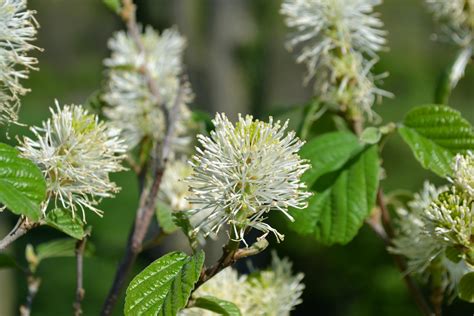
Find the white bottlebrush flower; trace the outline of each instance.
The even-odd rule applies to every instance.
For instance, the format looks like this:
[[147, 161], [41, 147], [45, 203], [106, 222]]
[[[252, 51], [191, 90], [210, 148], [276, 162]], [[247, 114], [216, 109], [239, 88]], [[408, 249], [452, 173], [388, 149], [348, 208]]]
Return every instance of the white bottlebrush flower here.
[[[305, 285], [302, 282], [303, 274], [299, 273], [293, 276], [291, 263], [286, 259], [280, 259], [273, 253], [272, 265], [269, 269], [249, 275], [238, 275], [237, 271], [231, 268], [226, 268], [199, 288], [193, 295], [194, 298], [205, 296], [213, 296], [234, 303], [240, 310], [243, 316], [289, 316], [294, 307], [302, 302], [301, 297]], [[211, 312], [202, 309], [194, 308], [190, 308], [180, 312], [179, 316], [209, 316], [216, 315]]]
[[426, 216], [429, 221], [428, 229], [431, 237], [445, 242], [451, 246], [456, 247], [465, 247], [469, 249], [472, 241], [471, 237], [474, 230], [474, 201], [473, 197], [453, 186], [449, 191], [443, 192], [426, 210]]
[[456, 155], [454, 165], [453, 163], [454, 175], [454, 183], [467, 192], [474, 198], [474, 155], [472, 152], [468, 152], [468, 153], [464, 155], [460, 154]]
[[[114, 126], [122, 130], [122, 135], [130, 149], [138, 144], [143, 138], [148, 137], [156, 141], [161, 141], [165, 134], [165, 117], [162, 108], [164, 106], [171, 108], [175, 103], [181, 84], [184, 88], [181, 99], [179, 119], [176, 123], [176, 137], [172, 140], [175, 146], [186, 145], [190, 140], [186, 137], [178, 137], [186, 134], [186, 122], [191, 116], [186, 104], [192, 101], [192, 93], [188, 83], [183, 84], [180, 78], [183, 70], [182, 56], [185, 46], [185, 39], [174, 29], [166, 30], [160, 35], [149, 26], [141, 36], [141, 49], [128, 33], [121, 31], [116, 33], [109, 42], [109, 47], [112, 52], [110, 58], [106, 59], [104, 63], [108, 68], [106, 89], [102, 99], [109, 105], [104, 109], [104, 113]], [[158, 90], [159, 98], [158, 101], [150, 88], [150, 84], [147, 79], [152, 80], [154, 85]]]
[[408, 272], [413, 273], [423, 274], [433, 261], [446, 250], [446, 244], [439, 242], [427, 233], [427, 222], [425, 214], [426, 209], [435, 201], [440, 193], [444, 192], [448, 188], [444, 187], [437, 188], [429, 182], [425, 182], [423, 189], [420, 193], [415, 194], [413, 200], [408, 203], [408, 209], [401, 208], [397, 209], [398, 219], [396, 223], [399, 229], [396, 238], [393, 239], [393, 247], [389, 249], [391, 252], [405, 256], [407, 258]]
[[[238, 272], [234, 268], [228, 267], [220, 272], [196, 290], [193, 294], [193, 298], [208, 296], [213, 296], [223, 300], [231, 302], [238, 306], [241, 312], [242, 316], [249, 315], [251, 305], [249, 301], [249, 295], [251, 291], [250, 285], [246, 281], [248, 276], [244, 275], [239, 276]], [[187, 308], [179, 312], [179, 316], [215, 316], [215, 313], [199, 308]]]
[[371, 69], [378, 59], [376, 53], [382, 49], [385, 44], [385, 31], [381, 29], [383, 25], [374, 12], [374, 6], [379, 5], [381, 0], [285, 0], [282, 5], [281, 13], [286, 16], [286, 24], [296, 31], [287, 43], [288, 49], [302, 48], [296, 62], [306, 64], [308, 73], [305, 82], [315, 78], [314, 90], [316, 94], [322, 102], [333, 104], [348, 112], [352, 118], [359, 119], [364, 114], [368, 115], [369, 121], [375, 117], [371, 107], [382, 97], [391, 97], [392, 94], [376, 87], [376, 83], [387, 74], [373, 75]]
[[441, 285], [448, 293], [455, 294], [455, 290], [462, 276], [466, 273], [472, 271], [472, 268], [463, 260], [455, 262], [447, 256], [448, 249], [452, 248], [453, 244], [440, 237], [438, 232], [435, 232], [436, 220], [434, 220], [430, 210], [437, 201], [444, 195], [449, 192], [447, 187], [443, 187], [437, 188], [426, 181], [424, 187], [420, 194], [415, 194], [414, 199], [408, 203], [408, 210], [402, 209], [397, 210], [399, 217], [396, 223], [399, 227], [396, 237], [392, 240], [393, 245], [389, 250], [393, 253], [404, 255], [407, 259], [407, 272], [416, 274], [427, 281], [430, 272], [434, 269], [442, 275]]
[[116, 172], [124, 169], [121, 164], [126, 148], [118, 134], [118, 130], [111, 128], [105, 122], [100, 122], [97, 116], [89, 113], [81, 106], [65, 106], [61, 109], [56, 101], [56, 110], [51, 109], [52, 117], [43, 123], [41, 127], [35, 127], [31, 128], [36, 138], [24, 138], [19, 148], [23, 156], [35, 162], [43, 172], [47, 181], [48, 199], [53, 200], [56, 206], [71, 210], [74, 215], [77, 208], [82, 211], [83, 220], [85, 220], [84, 208], [89, 209], [100, 215], [103, 213], [96, 206], [102, 198], [111, 197], [120, 189], [109, 178], [109, 173]]
[[440, 22], [445, 33], [455, 42], [462, 46], [465, 46], [471, 43], [474, 33], [474, 0], [426, 0], [428, 8], [434, 16], [436, 20]]
[[188, 180], [191, 192], [190, 202], [194, 208], [187, 212], [196, 232], [201, 232], [206, 235], [212, 232], [217, 233], [223, 225], [230, 224], [232, 231], [232, 239], [243, 240], [247, 228], [254, 228], [266, 233], [273, 232], [278, 239], [283, 239], [282, 235], [264, 221], [266, 214], [273, 210], [280, 211], [292, 220], [287, 208], [292, 207], [301, 209], [307, 206], [306, 200], [310, 195], [299, 178], [310, 167], [297, 153], [303, 144], [295, 135], [293, 131], [286, 133], [287, 121], [283, 126], [271, 118], [268, 123], [256, 120], [252, 116], [240, 117], [235, 127], [224, 114], [217, 114], [213, 122], [216, 130], [208, 137], [199, 134], [198, 139], [202, 146], [191, 162], [194, 170], [193, 174]]
[[189, 164], [182, 160], [176, 159], [168, 162], [160, 187], [160, 190], [158, 194], [159, 199], [169, 205], [173, 211], [182, 211], [190, 209], [190, 205], [188, 199], [189, 193], [189, 187], [185, 180], [187, 178], [192, 174], [193, 169]]
[[385, 43], [385, 31], [380, 28], [384, 25], [374, 14], [374, 6], [379, 5], [382, 0], [284, 0], [281, 9], [281, 13], [286, 16], [286, 22], [288, 26], [296, 30], [296, 32], [288, 43], [288, 47], [292, 49], [298, 46], [302, 46], [302, 51], [298, 58], [298, 62], [306, 62], [311, 76], [322, 59], [335, 50], [340, 54], [346, 54], [353, 50], [365, 53], [375, 57], [375, 53], [381, 50]]
[[[292, 275], [292, 263], [286, 258], [282, 259], [278, 258], [274, 252], [273, 255], [271, 269], [265, 270], [254, 276], [250, 276], [247, 281], [251, 287], [251, 293], [250, 298], [253, 306], [251, 310], [257, 311], [253, 315], [258, 315], [265, 316], [269, 315], [282, 316], [289, 315], [296, 305], [302, 304], [301, 296], [305, 287], [302, 281], [304, 276], [301, 272], [296, 275]], [[252, 313], [247, 314], [252, 315]]]
[[28, 56], [28, 52], [37, 48], [30, 43], [35, 39], [38, 25], [34, 17], [35, 12], [27, 9], [27, 0], [0, 0], [0, 122], [17, 122], [17, 114], [20, 104], [19, 97], [29, 91], [21, 85], [20, 80], [28, 77], [29, 70], [34, 69], [38, 59]]
[[384, 78], [387, 74], [373, 75], [370, 71], [376, 61], [367, 62], [360, 53], [354, 53], [341, 56], [330, 56], [322, 60], [318, 68], [319, 70], [318, 75], [315, 79], [315, 87], [319, 97], [319, 100], [327, 104], [334, 105], [340, 108], [344, 111], [349, 111], [352, 118], [361, 117], [364, 113], [370, 121], [374, 121], [377, 116], [372, 108], [382, 97], [393, 97], [391, 93], [377, 87], [376, 82]]

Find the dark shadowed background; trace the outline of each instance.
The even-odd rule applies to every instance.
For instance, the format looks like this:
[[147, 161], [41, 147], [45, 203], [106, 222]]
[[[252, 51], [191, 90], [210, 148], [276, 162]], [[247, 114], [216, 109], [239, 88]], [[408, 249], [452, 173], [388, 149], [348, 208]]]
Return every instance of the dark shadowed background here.
[[[235, 118], [238, 112], [249, 113], [264, 118], [282, 108], [294, 106], [294, 117], [311, 95], [311, 89], [302, 87], [304, 67], [295, 64], [293, 56], [285, 50], [284, 45], [288, 32], [279, 13], [280, 0], [142, 0], [138, 2], [138, 20], [161, 30], [175, 25], [188, 39], [185, 62], [196, 97], [193, 107], [211, 112], [223, 111]], [[366, 315], [407, 316], [419, 314], [382, 242], [367, 227], [347, 246], [322, 247], [309, 238], [297, 236], [287, 229], [283, 218], [277, 215], [273, 222], [287, 235], [284, 243], [273, 245], [281, 256], [289, 256], [294, 263], [294, 269], [305, 274], [304, 303], [294, 311], [294, 315], [336, 315], [353, 316]], [[61, 104], [82, 104], [100, 87], [103, 73], [102, 61], [108, 54], [106, 43], [113, 32], [123, 28], [121, 21], [98, 0], [29, 0], [30, 7], [38, 11], [37, 18], [41, 26], [37, 44], [45, 50], [38, 54], [41, 70], [33, 73], [25, 85], [33, 90], [24, 98], [20, 116], [24, 124], [37, 124], [49, 116], [48, 109], [57, 98]], [[387, 0], [378, 9], [388, 31], [389, 50], [381, 54], [381, 61], [376, 67], [377, 72], [389, 71], [390, 75], [382, 87], [396, 95], [374, 108], [386, 121], [399, 121], [410, 107], [433, 102], [434, 88], [440, 74], [457, 53], [456, 47], [431, 40], [435, 27], [421, 0]], [[85, 315], [97, 315], [110, 285], [118, 261], [121, 256], [137, 203], [135, 179], [131, 172], [124, 172], [113, 177], [124, 188], [116, 198], [101, 204], [106, 216], [102, 219], [89, 215], [90, 222], [94, 227], [92, 240], [97, 254], [85, 261], [85, 278], [86, 296], [84, 302]], [[71, 315], [75, 286], [75, 267], [73, 258], [46, 260], [38, 272], [44, 281], [33, 307], [33, 315]], [[421, 169], [399, 137], [393, 136], [384, 150], [384, 163], [388, 177], [383, 183], [385, 190], [401, 189], [418, 190], [425, 179], [442, 180]], [[18, 305], [24, 302], [26, 287], [24, 276], [8, 271], [0, 271], [0, 316], [16, 315]], [[465, 117], [474, 123], [474, 68], [472, 64], [451, 99], [451, 105], [463, 112]], [[40, 228], [16, 243], [13, 251], [21, 259], [27, 242], [35, 244], [63, 236], [47, 228]], [[474, 307], [456, 300], [446, 308], [445, 315], [472, 315]], [[167, 249], [163, 248], [143, 255], [138, 262], [135, 273]], [[15, 217], [0, 213], [0, 231], [4, 234], [15, 223]], [[8, 142], [15, 143], [14, 135], [29, 133], [25, 127], [10, 127]], [[268, 251], [255, 258], [254, 266], [266, 266], [270, 256]], [[328, 126], [322, 121], [315, 131], [323, 131]], [[170, 248], [175, 241], [169, 237], [165, 246]], [[118, 306], [116, 315], [122, 314], [122, 306]]]

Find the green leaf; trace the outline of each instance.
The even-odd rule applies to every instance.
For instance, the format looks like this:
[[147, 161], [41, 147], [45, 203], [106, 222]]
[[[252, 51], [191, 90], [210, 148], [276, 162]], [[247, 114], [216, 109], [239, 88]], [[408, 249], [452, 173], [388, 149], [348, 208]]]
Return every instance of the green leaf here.
[[462, 251], [461, 251], [455, 247], [447, 247], [445, 251], [446, 258], [455, 263], [457, 263], [461, 261], [463, 257], [462, 256]]
[[461, 278], [458, 289], [458, 294], [461, 299], [471, 303], [474, 303], [474, 272], [471, 272], [466, 274]]
[[178, 311], [185, 307], [192, 291], [200, 275], [204, 260], [204, 252], [201, 251], [191, 257], [181, 252], [172, 252], [160, 258], [151, 264], [136, 276], [131, 282], [127, 290], [124, 312], [126, 316], [145, 315], [173, 316], [177, 315]]
[[458, 153], [463, 153], [474, 148], [474, 135], [472, 127], [461, 115], [457, 110], [444, 106], [428, 105], [414, 108], [406, 115], [403, 126], [398, 129], [402, 137], [412, 150], [416, 158], [421, 164], [425, 168], [429, 169], [441, 176], [445, 177], [452, 173], [452, 164], [454, 156]]
[[0, 269], [5, 268], [19, 268], [19, 266], [15, 260], [15, 259], [10, 256], [9, 255], [0, 253]]
[[59, 257], [71, 257], [75, 255], [75, 251], [76, 241], [72, 239], [62, 239], [58, 240], [47, 242], [41, 244], [36, 247], [36, 255], [40, 261], [45, 259]]
[[174, 224], [182, 230], [187, 237], [189, 242], [189, 244], [193, 250], [197, 249], [199, 242], [198, 238], [199, 238], [196, 232], [190, 222], [188, 217], [185, 212], [181, 211], [177, 211], [179, 212], [173, 212], [172, 215]]
[[82, 221], [76, 216], [73, 216], [73, 213], [69, 211], [57, 208], [50, 211], [48, 211], [45, 220], [48, 225], [59, 230], [72, 237], [76, 239], [81, 239], [84, 237], [85, 233]]
[[369, 127], [365, 129], [364, 130], [360, 137], [361, 141], [367, 144], [377, 144], [380, 140], [382, 136], [382, 133], [380, 129], [376, 127]]
[[39, 219], [41, 214], [40, 207], [40, 203], [44, 200], [46, 192], [46, 184], [42, 173], [32, 161], [19, 157], [19, 152], [14, 148], [0, 142], [0, 203], [2, 203], [12, 212], [19, 215], [25, 215], [35, 222]]
[[332, 133], [328, 133], [313, 139], [307, 143], [301, 148], [300, 153], [301, 157], [310, 161], [312, 168], [307, 171], [303, 176], [302, 179], [309, 187], [323, 174], [337, 170], [347, 162], [354, 154], [363, 149], [362, 145], [358, 142], [357, 137], [351, 133], [345, 132], [334, 132]]
[[215, 297], [209, 296], [204, 296], [196, 299], [194, 305], [196, 307], [208, 310], [220, 315], [231, 316], [240, 316], [241, 313], [238, 307], [233, 303], [229, 301], [222, 300]]
[[121, 10], [121, 0], [103, 0], [104, 4], [110, 9], [114, 12], [118, 14]]
[[292, 214], [296, 221], [289, 226], [300, 233], [313, 235], [319, 242], [329, 245], [337, 243], [345, 244], [353, 239], [374, 207], [379, 178], [379, 158], [376, 146], [371, 146], [354, 156], [342, 167], [319, 178], [312, 187], [315, 191], [314, 196], [310, 198], [308, 208], [301, 210], [294, 210]]
[[[59, 239], [39, 244], [36, 248], [36, 255], [39, 262], [46, 259], [62, 257], [71, 257], [75, 256], [76, 240], [70, 239]], [[90, 256], [94, 250], [92, 245], [88, 240], [84, 254], [86, 256]]]
[[170, 206], [165, 203], [161, 201], [157, 201], [157, 211], [156, 213], [159, 224], [161, 228], [166, 234], [170, 234], [174, 232], [179, 228], [174, 222], [173, 215], [173, 211]]

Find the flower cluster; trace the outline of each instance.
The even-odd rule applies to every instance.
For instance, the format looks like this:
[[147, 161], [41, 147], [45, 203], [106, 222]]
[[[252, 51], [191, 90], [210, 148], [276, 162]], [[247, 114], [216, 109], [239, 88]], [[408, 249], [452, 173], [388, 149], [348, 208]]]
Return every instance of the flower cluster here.
[[36, 139], [24, 137], [19, 149], [23, 156], [35, 162], [43, 172], [47, 180], [48, 196], [48, 201], [52, 199], [55, 204], [70, 210], [74, 213], [79, 208], [82, 212], [82, 217], [85, 222], [85, 209], [89, 209], [100, 215], [103, 213], [96, 206], [102, 198], [111, 197], [118, 191], [117, 185], [109, 180], [109, 173], [123, 170], [121, 163], [127, 148], [119, 137], [119, 131], [98, 120], [97, 116], [89, 113], [80, 106], [71, 105], [60, 108], [56, 101], [56, 110], [51, 109], [52, 117], [43, 123], [41, 127], [31, 127]]
[[454, 170], [455, 175], [454, 180], [455, 184], [467, 192], [472, 196], [474, 196], [474, 154], [471, 152], [469, 152], [465, 155], [458, 155], [455, 157]]
[[446, 246], [444, 243], [440, 243], [429, 234], [427, 232], [427, 226], [429, 223], [425, 215], [425, 211], [437, 198], [439, 194], [445, 191], [448, 187], [443, 187], [437, 188], [428, 182], [425, 182], [423, 189], [420, 193], [415, 194], [414, 199], [408, 203], [408, 209], [402, 208], [397, 209], [399, 218], [397, 223], [399, 227], [399, 231], [396, 238], [392, 241], [394, 246], [390, 250], [395, 253], [403, 255], [408, 259], [408, 272], [423, 274], [432, 262], [445, 251]]
[[34, 11], [27, 10], [27, 0], [0, 0], [0, 123], [17, 121], [17, 114], [20, 104], [19, 97], [29, 91], [21, 85], [20, 80], [28, 77], [29, 70], [34, 69], [37, 59], [33, 57], [28, 56], [28, 52], [37, 48], [30, 43], [35, 39], [38, 25], [34, 17]]
[[[292, 275], [292, 264], [286, 259], [280, 259], [274, 253], [272, 263], [270, 269], [259, 272], [249, 275], [238, 275], [237, 271], [231, 268], [227, 268], [218, 274], [199, 288], [193, 295], [193, 297], [212, 296], [234, 303], [240, 310], [243, 316], [251, 315], [262, 316], [272, 315], [281, 316], [287, 316], [294, 307], [302, 302], [301, 297], [304, 288], [304, 284], [302, 284], [303, 274]], [[179, 316], [210, 316], [215, 314], [202, 309], [190, 308], [180, 312]]]
[[[180, 89], [182, 89], [179, 119], [176, 123], [176, 137], [172, 140], [175, 146], [185, 145], [190, 141], [186, 135], [186, 123], [190, 115], [187, 105], [193, 98], [188, 82], [182, 83], [180, 77], [183, 69], [182, 57], [185, 46], [185, 39], [174, 29], [165, 30], [161, 35], [149, 27], [141, 35], [139, 44], [130, 34], [122, 31], [117, 32], [109, 42], [109, 47], [112, 52], [111, 57], [105, 60], [105, 64], [108, 68], [106, 89], [102, 99], [109, 105], [104, 109], [104, 114], [110, 121], [112, 125], [122, 130], [122, 135], [130, 149], [146, 137], [158, 142], [163, 140], [166, 128], [163, 107], [172, 108], [178, 97]], [[150, 86], [156, 87], [157, 91], [153, 91]], [[159, 97], [158, 101], [156, 93]]]
[[188, 185], [185, 181], [192, 173], [192, 167], [184, 161], [180, 159], [176, 159], [171, 161], [168, 163], [160, 186], [160, 190], [158, 194], [158, 198], [170, 206], [173, 211], [184, 211], [190, 209], [190, 205], [188, 199], [190, 193]]
[[456, 43], [462, 46], [470, 45], [474, 35], [474, 0], [452, 0], [448, 1], [442, 0], [426, 0], [428, 8], [432, 13], [436, 20], [440, 22], [444, 32]]
[[472, 188], [474, 168], [472, 152], [465, 155], [458, 154], [455, 158], [453, 165], [454, 175], [451, 186], [437, 189], [430, 184], [426, 184], [423, 193], [415, 196], [414, 200], [408, 204], [409, 210], [403, 209], [398, 210], [399, 215], [399, 232], [393, 242], [394, 246], [391, 251], [405, 256], [408, 260], [408, 271], [424, 275], [434, 266], [441, 267], [444, 276], [442, 285], [451, 290], [455, 289], [462, 275], [469, 271], [474, 271], [474, 244], [472, 237], [474, 230], [474, 197]]
[[368, 115], [369, 119], [373, 119], [374, 114], [371, 108], [377, 99], [383, 96], [391, 96], [391, 94], [376, 87], [375, 83], [385, 75], [376, 76], [371, 73], [371, 69], [377, 60], [377, 53], [385, 46], [385, 31], [380, 28], [384, 26], [374, 13], [374, 6], [380, 4], [381, 0], [284, 0], [280, 12], [285, 15], [287, 25], [296, 30], [292, 38], [288, 41], [287, 45], [290, 50], [301, 46], [301, 52], [297, 58], [297, 62], [306, 64], [308, 72], [306, 82], [315, 77], [315, 92], [320, 100], [330, 105], [335, 105], [348, 112], [351, 117], [359, 118], [364, 114]]
[[213, 121], [215, 128], [209, 137], [199, 135], [198, 139], [202, 146], [190, 162], [194, 170], [192, 175], [187, 181], [190, 187], [192, 209], [187, 212], [196, 231], [206, 234], [217, 233], [223, 225], [231, 225], [231, 238], [242, 241], [248, 228], [254, 228], [265, 233], [273, 232], [279, 240], [284, 237], [264, 221], [266, 214], [273, 210], [278, 210], [292, 220], [291, 216], [288, 212], [289, 207], [303, 209], [307, 204], [306, 200], [310, 195], [299, 178], [310, 167], [297, 153], [303, 144], [296, 136], [294, 132], [285, 133], [287, 123], [282, 125], [271, 118], [268, 123], [256, 120], [251, 116], [241, 117], [234, 126], [224, 114], [217, 114]]
[[459, 190], [453, 186], [451, 189], [440, 194], [436, 200], [426, 209], [426, 215], [429, 222], [428, 228], [428, 232], [432, 237], [442, 241], [452, 246], [470, 248], [472, 243], [471, 236], [474, 229], [474, 198], [465, 192]]

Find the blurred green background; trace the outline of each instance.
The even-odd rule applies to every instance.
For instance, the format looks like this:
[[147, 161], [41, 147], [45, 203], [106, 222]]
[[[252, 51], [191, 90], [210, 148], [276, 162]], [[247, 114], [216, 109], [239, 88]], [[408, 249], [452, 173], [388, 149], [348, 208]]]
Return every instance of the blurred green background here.
[[[294, 106], [295, 111], [311, 97], [311, 89], [302, 86], [304, 67], [296, 64], [284, 47], [288, 32], [279, 13], [280, 0], [142, 0], [137, 2], [139, 21], [161, 30], [175, 25], [188, 39], [185, 62], [196, 97], [193, 107], [210, 112], [223, 111], [234, 117], [240, 112], [265, 117], [283, 107]], [[394, 315], [420, 315], [403, 283], [402, 278], [380, 240], [366, 226], [348, 246], [321, 247], [309, 238], [300, 237], [287, 230], [283, 219], [277, 217], [274, 224], [287, 234], [284, 242], [274, 246], [281, 256], [289, 256], [294, 263], [294, 270], [305, 273], [304, 303], [294, 311], [293, 315]], [[61, 104], [81, 104], [100, 87], [103, 76], [102, 60], [108, 55], [107, 41], [113, 32], [123, 28], [121, 21], [103, 6], [100, 0], [29, 0], [30, 7], [38, 11], [37, 19], [41, 26], [37, 44], [45, 50], [38, 54], [41, 70], [33, 73], [25, 85], [33, 90], [22, 100], [21, 121], [28, 125], [38, 123], [49, 116], [48, 109], [57, 98]], [[431, 40], [436, 27], [420, 0], [386, 0], [378, 9], [388, 31], [389, 50], [380, 55], [381, 59], [374, 70], [391, 73], [384, 83], [383, 88], [394, 93], [396, 98], [385, 100], [374, 108], [386, 122], [401, 120], [405, 112], [413, 106], [432, 102], [436, 83], [441, 72], [453, 59], [457, 52], [456, 47]], [[96, 248], [96, 255], [85, 262], [85, 278], [86, 296], [84, 302], [85, 316], [98, 314], [121, 256], [137, 204], [136, 180], [131, 172], [125, 172], [113, 177], [123, 188], [116, 199], [104, 201], [102, 208], [106, 213], [104, 219], [88, 216], [94, 228], [92, 240]], [[75, 288], [75, 266], [73, 258], [46, 260], [38, 272], [44, 281], [34, 304], [33, 315], [71, 315]], [[389, 140], [384, 152], [384, 164], [388, 177], [382, 184], [386, 190], [401, 189], [418, 190], [425, 179], [442, 181], [420, 167], [397, 135]], [[24, 276], [8, 271], [0, 271], [0, 316], [16, 315], [18, 306], [25, 301], [26, 287]], [[451, 105], [462, 111], [467, 119], [474, 123], [474, 69], [471, 65], [451, 99]], [[14, 253], [22, 259], [26, 243], [35, 244], [63, 236], [49, 229], [41, 227], [15, 244]], [[445, 308], [445, 315], [472, 315], [473, 307], [457, 300]], [[175, 243], [170, 236], [165, 247], [143, 255], [138, 262], [136, 272]], [[15, 143], [15, 136], [29, 133], [26, 127], [10, 127], [6, 142]], [[15, 223], [15, 217], [1, 213], [0, 220], [2, 235]], [[253, 265], [264, 267], [270, 258], [269, 251], [255, 258]], [[121, 315], [122, 306], [117, 306], [116, 315]]]

